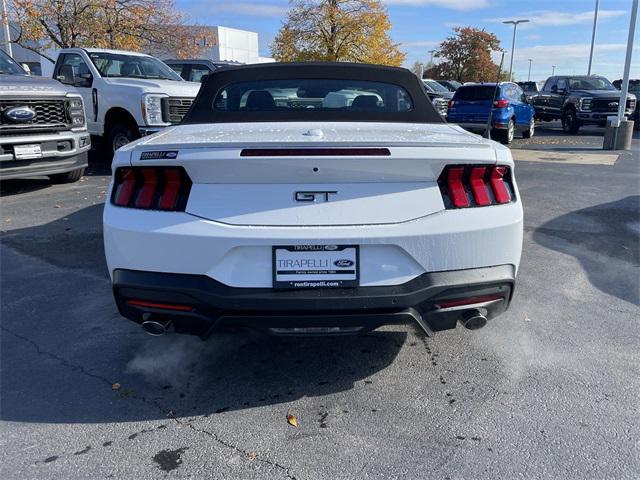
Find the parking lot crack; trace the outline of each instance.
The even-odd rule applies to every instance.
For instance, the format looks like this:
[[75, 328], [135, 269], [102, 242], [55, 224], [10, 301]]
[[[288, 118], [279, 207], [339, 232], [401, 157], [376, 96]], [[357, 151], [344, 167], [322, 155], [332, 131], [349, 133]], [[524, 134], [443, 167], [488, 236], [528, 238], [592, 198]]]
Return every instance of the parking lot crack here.
[[48, 351], [42, 350], [38, 344], [33, 340], [27, 337], [17, 333], [3, 326], [4, 327], [0, 327], [3, 331], [25, 342], [29, 343], [36, 351], [38, 355], [45, 356], [56, 361], [66, 367], [73, 370], [77, 371], [82, 374], [94, 378], [109, 385], [113, 384], [110, 380], [98, 374], [92, 373], [88, 371], [83, 367], [72, 363], [62, 357]]
[[199, 428], [188, 422], [184, 422], [177, 418], [173, 418], [179, 425], [186, 426], [196, 433], [207, 435], [221, 445], [231, 449], [245, 458], [251, 461], [256, 461], [275, 468], [283, 472], [286, 477], [291, 480], [296, 480], [297, 478], [290, 472], [290, 468], [266, 458], [258, 456], [256, 453], [245, 450], [235, 445], [228, 441], [221, 438], [215, 433], [205, 429]]

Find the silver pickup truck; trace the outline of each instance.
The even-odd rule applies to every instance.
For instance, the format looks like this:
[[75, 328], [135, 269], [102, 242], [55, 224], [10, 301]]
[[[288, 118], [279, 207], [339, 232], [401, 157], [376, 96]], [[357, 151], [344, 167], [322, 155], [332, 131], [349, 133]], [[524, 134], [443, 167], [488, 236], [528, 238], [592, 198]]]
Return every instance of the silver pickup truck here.
[[0, 49], [0, 179], [37, 176], [47, 176], [55, 183], [67, 183], [79, 180], [82, 176], [87, 165], [87, 153], [90, 148], [90, 136], [87, 130], [82, 97], [72, 89], [52, 79], [30, 76], [9, 56]]

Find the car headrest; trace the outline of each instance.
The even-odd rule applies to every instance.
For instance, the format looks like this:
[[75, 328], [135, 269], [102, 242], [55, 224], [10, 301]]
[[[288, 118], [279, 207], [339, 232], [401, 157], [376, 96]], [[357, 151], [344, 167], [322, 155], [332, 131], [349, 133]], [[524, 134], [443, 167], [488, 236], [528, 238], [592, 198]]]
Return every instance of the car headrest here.
[[269, 91], [263, 90], [256, 90], [249, 93], [246, 103], [246, 108], [249, 109], [266, 110], [275, 108], [275, 102], [273, 97]]
[[352, 108], [365, 109], [370, 110], [377, 109], [378, 105], [378, 97], [374, 95], [359, 95], [355, 97], [352, 103]]

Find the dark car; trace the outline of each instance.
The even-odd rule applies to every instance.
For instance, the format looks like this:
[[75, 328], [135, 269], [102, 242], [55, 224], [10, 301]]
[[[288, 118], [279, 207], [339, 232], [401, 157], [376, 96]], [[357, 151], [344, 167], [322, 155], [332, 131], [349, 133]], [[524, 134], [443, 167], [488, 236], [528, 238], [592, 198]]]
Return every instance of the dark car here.
[[240, 62], [221, 61], [217, 61], [206, 59], [168, 59], [163, 61], [186, 81], [198, 82], [202, 82], [204, 78], [212, 72], [218, 69], [229, 66], [240, 65]]
[[437, 80], [437, 82], [451, 92], [454, 92], [463, 84], [455, 80]]
[[531, 138], [535, 132], [534, 110], [529, 104], [523, 91], [519, 86], [511, 82], [502, 82], [497, 85], [492, 83], [462, 85], [455, 93], [449, 104], [448, 115], [448, 123], [456, 123], [468, 130], [482, 132], [486, 130], [489, 119], [489, 115], [491, 111], [491, 137], [505, 144], [511, 143], [516, 131], [521, 132], [523, 138]]
[[[630, 79], [629, 82], [628, 92], [635, 94], [636, 98], [640, 95], [640, 79]], [[634, 121], [634, 129], [640, 129], [640, 107], [639, 109], [636, 102], [636, 107], [633, 113], [630, 118]], [[622, 82], [621, 78], [613, 82], [614, 87], [619, 90], [621, 89]]]
[[[541, 92], [531, 100], [536, 111], [536, 117], [542, 120], [561, 120], [564, 133], [576, 134], [582, 125], [589, 124], [604, 126], [608, 117], [617, 114], [620, 97], [620, 93], [609, 80], [600, 76], [554, 76], [547, 79]], [[636, 106], [636, 96], [630, 93], [626, 100], [625, 115], [631, 115]]]

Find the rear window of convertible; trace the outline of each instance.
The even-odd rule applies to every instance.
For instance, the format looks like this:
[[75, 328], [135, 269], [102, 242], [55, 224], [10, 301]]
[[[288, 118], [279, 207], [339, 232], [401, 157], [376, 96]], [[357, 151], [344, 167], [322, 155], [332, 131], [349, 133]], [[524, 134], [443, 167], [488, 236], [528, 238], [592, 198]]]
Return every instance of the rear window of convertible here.
[[327, 79], [278, 79], [231, 83], [218, 90], [213, 102], [213, 111], [238, 112], [307, 112], [311, 115], [318, 111], [383, 112], [394, 113], [407, 112], [413, 110], [413, 102], [408, 92], [402, 87], [394, 84], [359, 80]]

